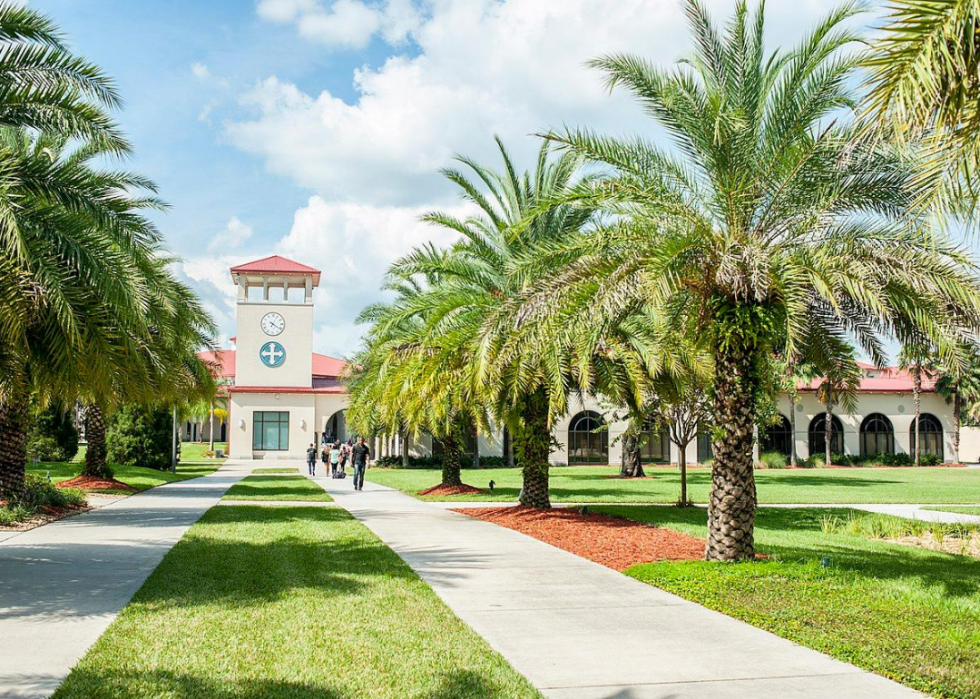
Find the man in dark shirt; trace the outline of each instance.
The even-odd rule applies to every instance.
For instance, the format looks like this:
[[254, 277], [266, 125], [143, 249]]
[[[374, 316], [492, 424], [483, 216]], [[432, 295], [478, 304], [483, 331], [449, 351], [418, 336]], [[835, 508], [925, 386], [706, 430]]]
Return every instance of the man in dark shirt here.
[[370, 459], [370, 450], [362, 436], [353, 448], [352, 452], [352, 456], [354, 471], [354, 476], [353, 478], [355, 490], [363, 490], [364, 474]]
[[307, 461], [308, 465], [309, 475], [315, 476], [315, 466], [317, 454], [316, 448], [312, 442], [307, 450]]

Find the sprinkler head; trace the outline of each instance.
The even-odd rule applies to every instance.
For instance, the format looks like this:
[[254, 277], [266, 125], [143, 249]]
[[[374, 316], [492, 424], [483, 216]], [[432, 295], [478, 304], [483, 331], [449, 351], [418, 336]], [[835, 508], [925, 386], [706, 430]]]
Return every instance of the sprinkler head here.
[[825, 568], [829, 567], [832, 560], [828, 557], [824, 557], [822, 558], [821, 559], [821, 566]]

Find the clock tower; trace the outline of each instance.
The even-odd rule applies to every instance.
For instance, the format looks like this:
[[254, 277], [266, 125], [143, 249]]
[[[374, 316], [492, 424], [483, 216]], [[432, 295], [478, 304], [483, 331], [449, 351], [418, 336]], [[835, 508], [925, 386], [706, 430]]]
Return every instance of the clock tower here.
[[313, 290], [319, 283], [321, 271], [279, 256], [272, 256], [231, 268], [231, 275], [238, 289], [235, 386], [240, 387], [310, 389], [312, 372]]

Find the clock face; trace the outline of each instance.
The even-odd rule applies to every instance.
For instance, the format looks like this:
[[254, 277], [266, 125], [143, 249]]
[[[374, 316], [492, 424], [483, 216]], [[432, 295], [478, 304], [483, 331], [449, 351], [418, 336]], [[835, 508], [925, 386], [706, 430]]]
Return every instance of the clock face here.
[[272, 312], [265, 315], [261, 321], [261, 328], [268, 336], [277, 336], [283, 332], [285, 324], [283, 316], [276, 312]]

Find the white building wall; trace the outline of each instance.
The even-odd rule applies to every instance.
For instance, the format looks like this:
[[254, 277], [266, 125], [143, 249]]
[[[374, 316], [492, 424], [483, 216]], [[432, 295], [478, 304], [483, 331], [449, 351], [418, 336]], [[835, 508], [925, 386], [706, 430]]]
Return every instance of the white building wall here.
[[[237, 307], [236, 369], [235, 384], [241, 386], [284, 386], [309, 388], [311, 384], [312, 368], [312, 335], [313, 305], [305, 303], [277, 303], [257, 301], [239, 301]], [[261, 347], [268, 341], [278, 342], [286, 350], [285, 362], [279, 367], [271, 368], [262, 363], [259, 354]], [[281, 313], [285, 322], [283, 332], [276, 336], [265, 335], [260, 326], [263, 317], [270, 312]]]
[[[231, 458], [249, 459], [262, 458], [268, 459], [303, 458], [309, 445], [314, 440], [315, 424], [315, 414], [314, 394], [264, 393], [236, 393], [231, 394], [230, 404], [231, 408], [229, 438], [229, 450]], [[289, 413], [289, 440], [288, 449], [284, 451], [253, 451], [253, 437], [254, 415], [255, 411], [283, 411]]]

